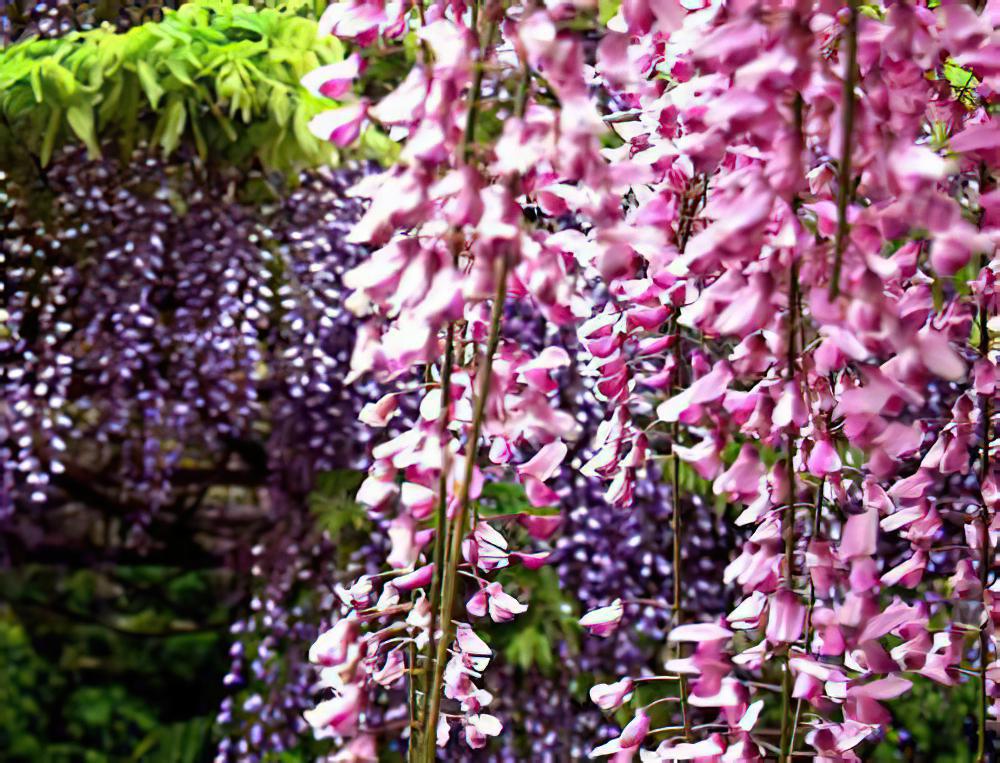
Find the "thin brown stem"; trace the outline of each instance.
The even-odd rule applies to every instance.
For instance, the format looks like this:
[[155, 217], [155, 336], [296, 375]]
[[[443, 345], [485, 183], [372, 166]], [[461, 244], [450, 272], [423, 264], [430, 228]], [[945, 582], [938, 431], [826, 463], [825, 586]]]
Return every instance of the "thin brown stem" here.
[[[437, 642], [435, 659], [429, 671], [432, 675], [429, 691], [429, 706], [421, 722], [424, 730], [423, 757], [424, 763], [433, 763], [436, 756], [436, 730], [440, 714], [444, 668], [450, 643], [454, 637], [455, 624], [451, 616], [454, 606], [458, 577], [457, 573], [469, 510], [471, 486], [476, 466], [480, 438], [492, 381], [493, 361], [499, 341], [507, 289], [508, 274], [512, 264], [510, 252], [504, 252], [497, 262], [496, 285], [488, 337], [482, 360], [476, 372], [480, 382], [475, 401], [472, 423], [466, 444], [466, 460], [454, 518], [451, 525], [448, 549], [442, 573], [440, 615], [442, 626], [441, 639]], [[529, 91], [530, 71], [526, 66], [516, 97], [514, 113], [519, 118], [525, 114]], [[490, 42], [497, 26], [492, 22], [486, 36]]]
[[439, 719], [444, 666], [447, 659], [448, 647], [454, 635], [454, 625], [449, 614], [453, 611], [456, 590], [458, 561], [461, 557], [461, 544], [468, 515], [470, 491], [477, 459], [478, 446], [492, 379], [493, 360], [499, 340], [504, 305], [506, 297], [510, 256], [506, 252], [498, 261], [497, 283], [487, 344], [480, 370], [480, 383], [476, 399], [471, 431], [466, 446], [467, 450], [463, 478], [459, 493], [446, 568], [443, 575], [441, 607], [442, 635], [437, 644], [437, 652], [433, 670], [429, 711], [423, 720], [425, 732], [424, 759], [427, 763], [433, 763], [435, 756], [434, 732]]
[[[788, 295], [786, 379], [788, 384], [794, 384], [797, 361], [797, 333], [799, 300], [798, 263], [793, 259], [789, 274], [789, 291]], [[792, 749], [792, 741], [794, 733], [794, 723], [791, 717], [791, 704], [792, 682], [787, 652], [781, 661], [783, 673], [781, 686], [782, 704], [780, 759], [781, 763], [787, 760]], [[784, 544], [785, 583], [789, 590], [794, 590], [795, 565], [795, 511], [787, 511], [782, 513], [782, 533]], [[787, 502], [792, 506], [797, 500], [795, 467], [795, 435], [790, 429], [787, 436], [786, 468], [787, 472]]]
[[[797, 346], [796, 342], [798, 318], [797, 313], [798, 303], [798, 262], [793, 260], [790, 268], [789, 281], [786, 352], [786, 381], [792, 385], [795, 380], [795, 369], [797, 362]], [[794, 528], [795, 517], [793, 511], [785, 511], [782, 516], [782, 532], [784, 543], [786, 585], [793, 588], [794, 566], [794, 551], [795, 547]], [[793, 432], [789, 432], [787, 440], [787, 451], [786, 462], [788, 485], [788, 505], [794, 505], [796, 501], [794, 460], [795, 452], [795, 441]]]
[[[476, 126], [478, 119], [484, 73], [484, 66], [474, 66], [472, 80], [470, 87], [469, 106], [466, 123], [461, 142], [459, 146], [458, 154], [465, 163], [469, 161], [474, 143]], [[482, 62], [493, 41], [497, 28], [495, 23], [491, 23], [488, 27], [480, 49], [480, 64]], [[474, 2], [473, 7], [477, 7]]]
[[855, 99], [854, 92], [857, 76], [857, 64], [858, 0], [848, 0], [849, 16], [845, 35], [846, 49], [845, 54], [842, 96], [841, 149], [838, 178], [837, 224], [834, 248], [834, 259], [829, 288], [829, 295], [831, 300], [839, 296], [842, 262], [848, 234], [848, 208], [853, 189], [852, 170], [851, 166], [855, 112]]
[[409, 665], [409, 671], [407, 676], [408, 694], [408, 710], [410, 737], [407, 749], [407, 763], [412, 763], [416, 760], [418, 725], [417, 712], [417, 700], [416, 677], [418, 672], [417, 667], [417, 652], [415, 644], [412, 640], [408, 645], [407, 650]]
[[[981, 539], [980, 556], [980, 580], [984, 608], [979, 630], [979, 646], [980, 650], [978, 672], [979, 705], [976, 761], [986, 761], [986, 754], [989, 698], [987, 692], [987, 669], [990, 662], [991, 640], [988, 629], [989, 615], [988, 587], [993, 555], [990, 537], [990, 529], [992, 522], [992, 513], [984, 496], [982, 496], [980, 506]], [[990, 473], [990, 444], [992, 437], [992, 396], [982, 393], [979, 397], [980, 417], [983, 423], [983, 436], [980, 457], [980, 488], [982, 491]], [[989, 348], [989, 336], [987, 300], [985, 294], [978, 314], [979, 348], [982, 356], [986, 358]], [[987, 263], [985, 256], [980, 258], [980, 270], [986, 267]]]
[[[439, 478], [434, 553], [434, 568], [430, 592], [430, 623], [426, 659], [432, 666], [436, 652], [435, 640], [438, 624], [438, 609], [441, 591], [441, 574], [444, 563], [445, 548], [448, 542], [447, 531], [447, 486], [449, 467], [447, 460], [448, 453], [445, 445], [451, 405], [451, 376], [454, 363], [454, 337], [455, 329], [453, 321], [447, 327], [444, 359], [442, 368], [441, 405], [438, 426], [442, 442], [442, 458], [441, 473]], [[423, 682], [424, 704], [421, 716], [426, 717], [429, 707], [430, 671], [426, 671]], [[411, 748], [415, 738], [415, 734], [411, 739]]]
[[[454, 320], [447, 325], [444, 358], [441, 377], [441, 406], [438, 425], [442, 446], [442, 462], [439, 480], [434, 553], [434, 567], [430, 593], [430, 626], [426, 657], [430, 669], [426, 671], [423, 683], [423, 709], [418, 721], [425, 721], [432, 709], [431, 677], [436, 671], [435, 656], [438, 651], [436, 640], [445, 553], [450, 541], [447, 522], [448, 478], [450, 467], [448, 463], [447, 434], [451, 411], [451, 379], [455, 358], [456, 328]], [[483, 78], [483, 67], [475, 67], [469, 93], [469, 103], [465, 128], [458, 154], [464, 163], [468, 163], [471, 155], [471, 145], [479, 112]], [[496, 26], [491, 24], [481, 49], [481, 60], [492, 40]], [[422, 723], [423, 727], [429, 736], [433, 738], [435, 728]], [[458, 251], [453, 253], [453, 265], [458, 268]], [[422, 22], [423, 16], [422, 0], [417, 3]], [[425, 745], [433, 749], [433, 741]]]
[[[810, 575], [809, 583], [807, 609], [805, 622], [804, 641], [804, 648], [808, 651], [812, 636], [812, 617], [815, 604], [815, 587]], [[822, 507], [823, 495], [825, 484], [825, 475], [818, 484], [811, 526], [811, 539], [817, 538]], [[795, 755], [796, 737], [800, 722], [803, 703], [803, 699], [799, 698], [796, 703], [789, 747], [789, 755]]]
[[[680, 427], [678, 422], [673, 422], [671, 429], [671, 450], [672, 460], [670, 468], [672, 511], [671, 523], [672, 535], [673, 598], [672, 605], [674, 625], [679, 625], [683, 622], [682, 549], [683, 527], [680, 494], [680, 461], [675, 450], [680, 438]], [[678, 226], [678, 250], [683, 252], [691, 235], [695, 213], [707, 194], [709, 181], [706, 174], [700, 193], [692, 198], [684, 198], [681, 217]], [[670, 325], [674, 339], [673, 350], [675, 378], [668, 393], [672, 396], [679, 387], [682, 362], [679, 324], [676, 312]], [[690, 718], [687, 705], [687, 678], [681, 675], [679, 689], [680, 706], [685, 739], [691, 739]], [[678, 657], [681, 648], [678, 643]]]

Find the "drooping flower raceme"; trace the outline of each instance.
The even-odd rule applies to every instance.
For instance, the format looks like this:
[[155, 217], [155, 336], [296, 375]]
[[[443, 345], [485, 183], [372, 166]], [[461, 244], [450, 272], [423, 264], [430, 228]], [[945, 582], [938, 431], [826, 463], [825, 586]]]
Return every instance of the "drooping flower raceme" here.
[[[611, 119], [624, 144], [615, 158], [647, 162], [658, 175], [626, 198], [632, 257], [611, 288], [623, 298], [580, 329], [611, 394], [606, 449], [588, 468], [610, 480], [609, 497], [627, 504], [634, 465], [620, 457], [623, 441], [645, 450], [649, 433], [667, 430], [669, 453], [741, 509], [735, 521], [754, 530], [724, 578], [745, 596], [723, 625], [690, 632], [680, 604], [671, 641], [694, 644], [692, 655], [666, 663], [681, 682], [679, 724], [648, 760], [684, 759], [694, 754], [690, 708], [725, 732], [705, 737], [703, 755], [738, 761], [776, 755], [783, 761], [804, 742], [825, 759], [857, 759], [855, 748], [892, 719], [883, 704], [908, 690], [912, 672], [948, 686], [960, 681], [960, 668], [976, 674], [983, 693], [978, 743], [982, 754], [994, 656], [989, 590], [994, 552], [992, 497], [992, 403], [995, 362], [990, 342], [996, 238], [989, 222], [993, 129], [988, 114], [992, 26], [967, 6], [826, 7], [799, 3], [770, 7], [725, 5], [662, 16], [625, 5], [601, 42], [597, 71], [626, 108]], [[956, 600], [982, 598], [983, 615], [976, 627], [962, 626], [953, 603], [914, 597], [929, 567], [949, 567]], [[756, 675], [777, 676], [782, 725], [775, 740], [756, 734], [748, 713], [765, 690]], [[912, 547], [896, 564], [880, 564], [875, 554], [896, 535]], [[952, 401], [941, 419], [919, 418], [943, 391]], [[952, 474], [973, 477], [945, 508]], [[963, 646], [979, 633], [973, 664], [964, 662]], [[644, 243], [666, 226], [670, 240], [653, 248]], [[942, 615], [953, 623], [941, 632], [930, 627], [930, 617]], [[950, 551], [967, 542], [966, 556]]]
[[[488, 710], [493, 697], [478, 682], [493, 655], [474, 627], [477, 619], [510, 622], [530, 606], [488, 576], [514, 563], [534, 569], [546, 559], [523, 544], [547, 540], [555, 526], [548, 517], [480, 515], [478, 500], [485, 480], [502, 476], [520, 482], [531, 505], [544, 507], [558, 498], [550, 487], [580, 427], [571, 413], [558, 408], [559, 375], [571, 359], [559, 346], [532, 352], [502, 336], [506, 300], [529, 300], [551, 323], [568, 324], [589, 312], [586, 287], [574, 249], [575, 239], [542, 219], [537, 202], [554, 177], [609, 188], [615, 183], [599, 153], [602, 125], [588, 94], [580, 41], [546, 12], [488, 7], [464, 13], [441, 5], [428, 9], [416, 27], [423, 58], [395, 90], [376, 104], [358, 100], [315, 118], [312, 127], [319, 135], [344, 144], [353, 140], [368, 120], [406, 137], [398, 165], [359, 184], [352, 192], [371, 202], [349, 239], [372, 248], [371, 259], [346, 275], [354, 312], [367, 317], [352, 358], [352, 378], [372, 376], [397, 387], [361, 413], [363, 421], [378, 429], [390, 423], [404, 398], [417, 398], [419, 414], [403, 431], [380, 442], [357, 499], [375, 516], [391, 518], [390, 571], [360, 580], [340, 593], [349, 613], [321, 640], [333, 643], [322, 680], [332, 694], [309, 718], [315, 727], [345, 739], [365, 734], [364, 703], [376, 684], [407, 678], [410, 698], [411, 755], [431, 760], [457, 724], [469, 747], [478, 748], [501, 729]], [[323, 26], [360, 46], [406, 32], [388, 9], [332, 5]], [[561, 111], [545, 105], [529, 72], [546, 69], [548, 85], [563, 103]], [[503, 130], [493, 144], [478, 140], [482, 111], [503, 119]], [[611, 215], [603, 198], [589, 200], [595, 215]], [[321, 91], [327, 84], [314, 77], [310, 84]], [[465, 602], [464, 615], [455, 614], [456, 601]]]
[[[328, 10], [327, 28], [362, 48], [415, 30], [423, 55], [397, 89], [377, 104], [360, 99], [315, 120], [317, 133], [344, 143], [373, 121], [405, 138], [398, 165], [355, 189], [371, 206], [351, 236], [374, 249], [371, 260], [350, 274], [354, 310], [369, 317], [354, 353], [352, 375], [395, 380], [400, 387], [366, 412], [368, 424], [385, 425], [403, 394], [421, 397], [415, 426], [381, 444], [359, 498], [375, 514], [394, 518], [394, 571], [343, 590], [352, 635], [330, 680], [335, 704], [312, 718], [344, 737], [363, 732], [363, 697], [377, 675], [391, 674], [388, 653], [407, 649], [414, 751], [429, 760], [456, 718], [474, 748], [500, 729], [484, 712], [491, 699], [475, 684], [492, 655], [467, 618], [514, 619], [527, 603], [488, 580], [489, 572], [527, 558], [512, 550], [512, 519], [477, 516], [476, 499], [486, 478], [520, 480], [536, 505], [555, 500], [550, 484], [575, 433], [574, 418], [557, 407], [558, 373], [571, 359], [558, 351], [528, 352], [501, 339], [503, 302], [516, 297], [556, 324], [574, 324], [590, 359], [584, 370], [608, 412], [582, 474], [605, 482], [608, 502], [627, 507], [659, 458], [671, 488], [673, 571], [672, 625], [663, 676], [622, 676], [593, 697], [609, 710], [630, 703], [634, 718], [614, 740], [597, 740], [592, 754], [649, 760], [788, 758], [805, 745], [819, 758], [849, 760], [892, 719], [884, 704], [907, 691], [916, 675], [949, 687], [971, 673], [981, 690], [977, 743], [983, 756], [996, 650], [993, 638], [996, 477], [992, 449], [997, 370], [990, 332], [996, 332], [994, 155], [1000, 140], [989, 116], [996, 48], [990, 13], [961, 6], [628, 2], [600, 30], [596, 59], [586, 62], [577, 29], [593, 24], [593, 9], [572, 4], [402, 7], [345, 3]], [[722, 578], [740, 599], [720, 622], [696, 622], [679, 555], [684, 535], [682, 490], [705, 483], [748, 537]], [[629, 602], [612, 596], [580, 621], [598, 637], [629, 627]], [[618, 688], [640, 679], [672, 688], [645, 705]], [[953, 599], [923, 597], [929, 575], [946, 575]], [[460, 579], [471, 581], [457, 629], [451, 619]], [[977, 602], [982, 616], [964, 626], [961, 602]], [[502, 119], [499, 135], [479, 123], [486, 112]], [[581, 223], [558, 231], [549, 220], [565, 214]], [[773, 702], [780, 729], [759, 727]], [[590, 299], [594, 282], [603, 282], [608, 299]], [[441, 715], [442, 700], [462, 711]]]

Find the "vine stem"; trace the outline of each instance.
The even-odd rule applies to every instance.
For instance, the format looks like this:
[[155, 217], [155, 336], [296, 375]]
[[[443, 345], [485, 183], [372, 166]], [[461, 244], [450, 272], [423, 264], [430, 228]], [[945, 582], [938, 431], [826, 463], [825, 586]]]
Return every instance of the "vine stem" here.
[[[451, 529], [445, 566], [442, 571], [440, 617], [442, 633], [436, 647], [433, 665], [428, 667], [433, 676], [430, 687], [428, 708], [422, 720], [423, 736], [422, 758], [427, 763], [433, 763], [436, 756], [436, 730], [440, 714], [444, 667], [450, 643], [454, 637], [454, 622], [451, 617], [454, 606], [458, 576], [458, 568], [465, 525], [468, 519], [470, 490], [477, 459], [478, 447], [492, 380], [493, 361], [499, 341], [507, 289], [508, 276], [511, 265], [511, 252], [505, 252], [497, 262], [496, 285], [488, 337], [479, 372], [479, 385], [473, 414], [472, 427], [466, 442], [467, 451], [462, 483], [459, 490], [458, 503]], [[517, 93], [514, 114], [517, 119], [525, 114], [529, 89], [530, 69], [526, 67]], [[491, 22], [486, 38], [488, 42], [492, 40], [496, 24]], [[479, 79], [477, 90], [482, 87]]]
[[[418, 725], [421, 717], [426, 717], [430, 707], [430, 675], [435, 655], [435, 636], [438, 624], [437, 619], [441, 588], [441, 573], [447, 541], [447, 482], [449, 470], [448, 455], [445, 445], [451, 404], [451, 378], [454, 361], [455, 329], [454, 322], [449, 322], [446, 333], [445, 353], [441, 378], [441, 408], [438, 425], [442, 443], [442, 459], [438, 499], [436, 510], [436, 526], [434, 552], [434, 563], [430, 594], [430, 619], [426, 658], [427, 664], [423, 679], [423, 712], [415, 718]], [[418, 732], [414, 729], [411, 733], [411, 748], [416, 748]], [[415, 702], [415, 693], [410, 697]]]
[[[473, 67], [472, 81], [470, 85], [470, 100], [466, 123], [458, 150], [459, 155], [465, 163], [469, 161], [475, 136], [475, 128], [478, 120], [479, 108], [481, 102], [482, 86], [485, 68], [482, 64], [489, 48], [493, 42], [497, 27], [496, 23], [490, 22], [480, 48], [479, 65]], [[478, 4], [473, 2], [473, 14]]]
[[[671, 607], [675, 626], [681, 624], [683, 620], [682, 567], [681, 553], [683, 528], [680, 498], [680, 462], [675, 449], [681, 435], [679, 422], [673, 422], [671, 429], [671, 462], [670, 469], [672, 512], [671, 519], [672, 543], [673, 598]], [[692, 233], [695, 213], [707, 194], [709, 181], [706, 174], [700, 193], [693, 198], [684, 200], [678, 230], [678, 251], [683, 253]], [[680, 675], [678, 693], [685, 739], [691, 740], [691, 725], [687, 699], [687, 681], [685, 676]], [[678, 382], [682, 364], [680, 334], [676, 311], [671, 322], [671, 332], [674, 337], [673, 353], [675, 364], [675, 377]], [[669, 389], [670, 397], [675, 393], [679, 383]], [[678, 642], [677, 649], [679, 658], [681, 646]]]
[[[675, 625], [681, 624], [683, 617], [682, 597], [681, 550], [682, 524], [679, 490], [680, 478], [680, 462], [672, 444], [671, 448], [673, 456], [671, 468], [672, 522], [673, 547], [672, 560], [674, 574], [673, 599], [672, 608]], [[679, 678], [679, 698], [685, 739], [691, 740], [690, 718], [687, 707], [687, 684], [686, 677], [682, 675]], [[675, 422], [673, 426], [674, 444], [679, 436], [679, 425]], [[679, 343], [675, 343], [675, 349], [679, 348]]]
[[[805, 322], [802, 318], [801, 292], [799, 282], [798, 263], [793, 256], [789, 271], [788, 314], [788, 328], [786, 352], [786, 379], [789, 384], [794, 383], [798, 352], [806, 352]], [[802, 705], [801, 698], [796, 704], [794, 717], [789, 719], [792, 688], [789, 654], [790, 644], [782, 662], [782, 719], [780, 737], [780, 762], [784, 763], [792, 758]], [[794, 590], [794, 552], [795, 538], [794, 531], [795, 513], [793, 509], [782, 513], [782, 528], [788, 589]], [[805, 145], [804, 122], [804, 101], [801, 92], [795, 92], [792, 104], [796, 164], [800, 166]], [[789, 431], [787, 447], [788, 505], [794, 507], [796, 503], [794, 460], [795, 450], [794, 435]], [[805, 630], [805, 649], [809, 649], [812, 610], [814, 602], [814, 587], [810, 576], [809, 583], [809, 600]], [[824, 482], [822, 480], [817, 492], [811, 529], [814, 538], [817, 534]], [[792, 207], [797, 212], [802, 201], [797, 192], [792, 199]], [[801, 19], [796, 15], [794, 25], [801, 25]], [[795, 346], [798, 337], [800, 350]]]
[[[442, 582], [442, 572], [445, 560], [445, 550], [449, 543], [447, 515], [447, 483], [450, 470], [447, 434], [451, 410], [451, 380], [455, 357], [456, 334], [454, 321], [449, 321], [446, 332], [445, 351], [441, 376], [441, 396], [438, 428], [441, 439], [442, 456], [441, 473], [439, 478], [434, 553], [434, 563], [430, 593], [430, 623], [426, 654], [426, 668], [423, 680], [423, 709], [417, 721], [425, 720], [431, 710], [431, 676], [436, 666], [436, 638]], [[483, 74], [482, 67], [475, 67], [470, 87], [468, 111], [464, 130], [458, 153], [464, 163], [468, 163], [481, 101]], [[491, 24], [481, 50], [481, 59], [494, 36], [495, 24]], [[458, 267], [458, 252], [453, 254], [453, 266]], [[423, 23], [422, 0], [417, 3]], [[424, 723], [425, 731], [430, 728]], [[473, 3], [474, 10], [478, 4]]]
[[[812, 619], [816, 596], [815, 587], [810, 575], [807, 609], [806, 615], [804, 644], [807, 652], [812, 638]], [[825, 487], [825, 475], [820, 481], [817, 489], [811, 527], [811, 539], [817, 539], [821, 515], [823, 500], [823, 494]], [[801, 716], [803, 704], [803, 699], [799, 698], [796, 703], [789, 747], [789, 756], [794, 755], [795, 751], [796, 738]]]
[[835, 239], [835, 253], [829, 288], [829, 296], [832, 301], [839, 296], [843, 255], [846, 244], [849, 225], [847, 220], [848, 204], [852, 194], [851, 158], [855, 112], [855, 101], [854, 92], [857, 76], [857, 62], [858, 0], [848, 0], [849, 17], [845, 35], [847, 45], [842, 94], [841, 153], [838, 176], [837, 224]]
[[497, 283], [487, 344], [482, 363], [480, 382], [473, 416], [472, 427], [466, 446], [467, 450], [463, 478], [458, 498], [458, 504], [451, 534], [447, 566], [443, 571], [441, 605], [442, 636], [437, 643], [436, 657], [433, 670], [429, 711], [424, 718], [424, 760], [428, 763], [434, 763], [436, 746], [435, 732], [439, 718], [444, 667], [450, 643], [454, 635], [454, 625], [450, 615], [453, 609], [456, 590], [458, 561], [461, 556], [461, 545], [468, 514], [470, 489], [475, 468], [479, 440], [492, 380], [493, 359], [498, 344], [507, 288], [507, 278], [510, 265], [510, 256], [506, 252], [498, 262]]
[[[990, 654], [990, 637], [987, 626], [989, 616], [988, 589], [993, 553], [990, 540], [991, 512], [983, 495], [980, 504], [980, 519], [982, 526], [980, 554], [980, 581], [984, 607], [979, 629], [979, 646], [980, 650], [978, 672], [979, 703], [976, 761], [987, 761], [986, 745], [988, 713], [987, 676]], [[980, 486], [981, 492], [990, 472], [990, 443], [992, 436], [992, 396], [982, 393], [979, 397], [980, 415], [984, 427], [980, 461]], [[987, 358], [989, 349], [989, 338], [987, 301], [985, 295], [979, 311], [979, 350], [981, 357]], [[986, 257], [980, 257], [980, 271], [987, 266]]]
[[416, 746], [413, 742], [414, 736], [417, 732], [417, 705], [415, 676], [417, 672], [417, 651], [414, 642], [410, 641], [407, 647], [407, 652], [409, 665], [408, 686], [408, 712], [409, 732], [411, 741], [407, 748], [407, 763], [415, 763]]
[[[679, 490], [680, 484], [680, 466], [676, 448], [679, 441], [680, 431], [679, 422], [673, 422], [671, 429], [671, 459], [670, 470], [672, 515], [671, 516], [673, 585], [673, 595], [671, 607], [673, 621], [675, 626], [680, 625], [683, 619], [682, 596], [681, 536], [682, 528]], [[690, 739], [690, 725], [686, 704], [687, 688], [685, 678], [681, 675], [678, 691], [685, 739]], [[675, 338], [673, 351], [675, 362], [675, 373], [679, 378], [680, 370], [680, 343], [677, 339], [679, 332], [676, 313], [670, 327]], [[681, 644], [677, 643], [677, 656], [681, 657]], [[676, 390], [672, 386], [669, 393], [672, 397]]]
[[[798, 323], [799, 289], [797, 261], [793, 260], [789, 274], [787, 355], [786, 364], [786, 379], [789, 384], [794, 383], [797, 358], [796, 340]], [[780, 755], [779, 762], [783, 763], [790, 759], [795, 725], [791, 716], [791, 703], [792, 683], [787, 650], [782, 663], [782, 680], [781, 684], [782, 704]], [[784, 511], [782, 515], [782, 535], [784, 543], [785, 583], [789, 590], [794, 590], [795, 516], [794, 511]], [[788, 431], [786, 463], [788, 486], [788, 502], [791, 506], [796, 500], [794, 459], [795, 455], [795, 435]]]

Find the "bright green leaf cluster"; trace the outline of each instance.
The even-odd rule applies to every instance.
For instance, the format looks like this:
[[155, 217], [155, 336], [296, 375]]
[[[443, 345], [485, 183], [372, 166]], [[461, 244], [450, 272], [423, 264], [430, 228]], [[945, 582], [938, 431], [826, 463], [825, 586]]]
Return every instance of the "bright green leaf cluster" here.
[[329, 101], [311, 96], [300, 85], [301, 76], [320, 66], [343, 58], [342, 43], [331, 37], [319, 39], [315, 20], [302, 16], [296, 3], [261, 9], [227, 0], [197, 0], [167, 13], [164, 19], [119, 33], [107, 26], [58, 39], [25, 41], [0, 53], [0, 115], [7, 145], [34, 153], [44, 167], [58, 145], [75, 137], [86, 145], [91, 156], [98, 157], [106, 140], [116, 138], [125, 157], [144, 141], [169, 155], [188, 140], [201, 159], [238, 164], [256, 160], [267, 169], [292, 169], [328, 161], [332, 149], [311, 134], [306, 125], [315, 114], [331, 106]]

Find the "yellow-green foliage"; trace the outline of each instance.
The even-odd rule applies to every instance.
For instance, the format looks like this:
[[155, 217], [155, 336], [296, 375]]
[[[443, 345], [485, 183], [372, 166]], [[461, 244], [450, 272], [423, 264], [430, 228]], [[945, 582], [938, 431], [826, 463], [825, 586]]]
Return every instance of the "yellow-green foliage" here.
[[331, 148], [308, 133], [307, 121], [332, 103], [312, 96], [299, 85], [301, 77], [314, 68], [343, 58], [343, 47], [333, 38], [318, 39], [316, 23], [292, 3], [261, 9], [227, 0], [197, 0], [167, 13], [164, 20], [117, 33], [108, 26], [51, 40], [27, 40], [0, 53], [0, 139], [11, 150], [33, 152], [44, 167], [55, 148], [67, 140], [80, 139], [95, 158], [109, 139], [115, 139], [126, 156], [143, 140], [168, 155], [188, 140], [203, 161], [247, 162], [256, 159], [267, 169], [290, 169], [317, 164], [329, 158]]

